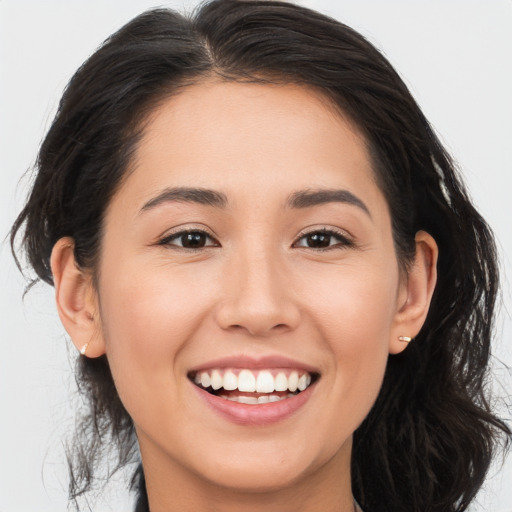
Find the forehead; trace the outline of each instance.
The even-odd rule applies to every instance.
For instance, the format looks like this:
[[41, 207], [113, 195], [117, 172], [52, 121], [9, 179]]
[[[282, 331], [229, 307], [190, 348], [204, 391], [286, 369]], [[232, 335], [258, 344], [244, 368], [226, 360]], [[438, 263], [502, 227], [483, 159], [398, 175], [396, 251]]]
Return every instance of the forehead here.
[[270, 191], [288, 196], [295, 189], [344, 187], [377, 192], [365, 139], [353, 125], [321, 94], [309, 88], [291, 85], [247, 84], [212, 81], [188, 87], [161, 103], [147, 121], [142, 138], [137, 149], [132, 172], [121, 189], [128, 188], [133, 200], [139, 204], [162, 188], [172, 186], [213, 188], [225, 192], [228, 196], [243, 192], [269, 200]]

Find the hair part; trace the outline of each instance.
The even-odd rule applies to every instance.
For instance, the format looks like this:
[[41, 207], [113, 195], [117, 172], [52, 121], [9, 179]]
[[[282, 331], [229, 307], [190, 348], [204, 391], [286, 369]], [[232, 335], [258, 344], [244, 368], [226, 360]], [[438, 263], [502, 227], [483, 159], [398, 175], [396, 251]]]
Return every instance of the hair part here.
[[[405, 267], [414, 254], [414, 236], [421, 229], [433, 235], [439, 247], [438, 282], [425, 327], [406, 351], [389, 359], [383, 386], [375, 405], [354, 436], [352, 468], [354, 494], [366, 511], [423, 512], [461, 512], [467, 509], [484, 480], [500, 433], [510, 438], [510, 428], [491, 412], [487, 390], [488, 364], [498, 281], [495, 245], [491, 231], [470, 202], [454, 164], [397, 73], [379, 51], [352, 29], [317, 12], [285, 2], [249, 0], [216, 0], [202, 5], [190, 18], [165, 9], [151, 10], [137, 17], [105, 41], [101, 48], [75, 73], [63, 95], [55, 119], [41, 147], [36, 164], [37, 174], [30, 197], [10, 231], [14, 255], [18, 233], [22, 250], [39, 279], [53, 285], [50, 263], [51, 250], [59, 238], [70, 235], [75, 241], [75, 258], [80, 268], [97, 271], [105, 216], [110, 201], [131, 169], [147, 120], [162, 101], [192, 85], [210, 79], [256, 83], [294, 83], [322, 92], [361, 132], [367, 141], [377, 181], [389, 204], [397, 257]], [[75, 502], [92, 488], [99, 458], [109, 448], [118, 455], [112, 472], [139, 459], [134, 427], [116, 392], [107, 357], [95, 359], [78, 358], [77, 381], [88, 404], [70, 448], [70, 498]], [[147, 510], [143, 471], [139, 465], [133, 481], [139, 485], [137, 510]]]

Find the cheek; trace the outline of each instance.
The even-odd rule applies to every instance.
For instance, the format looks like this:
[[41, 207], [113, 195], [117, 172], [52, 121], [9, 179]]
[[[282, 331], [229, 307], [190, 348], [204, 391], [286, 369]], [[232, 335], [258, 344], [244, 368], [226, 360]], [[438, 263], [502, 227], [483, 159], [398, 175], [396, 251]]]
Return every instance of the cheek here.
[[145, 347], [157, 348], [159, 345], [168, 347], [171, 340], [180, 338], [180, 333], [187, 330], [188, 324], [182, 321], [190, 316], [191, 301], [184, 297], [182, 291], [175, 283], [162, 281], [151, 277], [138, 276], [138, 278], [126, 283], [121, 282], [113, 277], [111, 285], [106, 284], [102, 302], [102, 310], [108, 345], [111, 350], [115, 349], [117, 345], [129, 346], [133, 349], [141, 350]]
[[352, 265], [348, 264], [335, 269], [327, 269], [322, 272], [311, 273], [314, 277], [305, 282], [305, 286], [299, 293], [310, 296], [310, 306], [315, 311], [313, 317], [316, 321], [316, 328], [324, 332], [324, 338], [331, 341], [333, 345], [332, 349], [337, 351], [360, 352], [364, 353], [366, 349], [388, 341], [388, 335], [396, 310], [398, 287], [398, 269], [394, 269], [393, 265], [386, 266], [374, 265]]
[[387, 267], [387, 273], [378, 267], [369, 267], [362, 271], [345, 267], [340, 270], [338, 278], [329, 282], [317, 278], [315, 298], [315, 329], [322, 333], [323, 343], [332, 356], [330, 360], [333, 367], [326, 373], [335, 377], [329, 384], [335, 403], [343, 403], [347, 406], [339, 414], [346, 414], [347, 409], [353, 412], [356, 422], [362, 421], [374, 402], [380, 389], [388, 358], [390, 337], [396, 306], [398, 287], [398, 269], [395, 273], [392, 266]]
[[179, 354], [186, 342], [192, 337], [197, 326], [208, 309], [209, 293], [200, 282], [164, 266], [151, 268], [147, 266], [136, 264], [130, 268], [126, 263], [119, 265], [105, 265], [100, 287], [102, 327], [106, 345], [107, 355], [117, 387], [123, 401], [130, 400], [133, 384], [136, 380], [142, 394], [144, 386], [147, 396], [153, 396], [155, 387], [161, 385], [161, 389], [169, 389], [169, 385], [179, 383], [182, 370], [179, 366]]

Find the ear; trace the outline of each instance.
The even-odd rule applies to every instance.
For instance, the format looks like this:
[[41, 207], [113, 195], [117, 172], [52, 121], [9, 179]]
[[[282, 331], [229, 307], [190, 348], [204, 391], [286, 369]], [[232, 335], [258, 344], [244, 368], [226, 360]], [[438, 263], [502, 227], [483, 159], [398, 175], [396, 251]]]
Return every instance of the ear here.
[[438, 255], [438, 247], [432, 236], [423, 231], [419, 231], [415, 238], [416, 248], [414, 261], [402, 281], [398, 295], [397, 309], [390, 335], [391, 335], [389, 350], [391, 354], [397, 354], [406, 348], [408, 343], [399, 339], [401, 337], [414, 338], [420, 331], [426, 319], [437, 280], [437, 272], [436, 268]]
[[83, 272], [77, 265], [74, 255], [74, 240], [69, 237], [62, 238], [54, 245], [51, 256], [51, 266], [55, 288], [57, 308], [61, 322], [79, 351], [85, 348], [87, 357], [98, 357], [106, 353], [101, 329], [96, 292], [92, 280], [92, 276]]

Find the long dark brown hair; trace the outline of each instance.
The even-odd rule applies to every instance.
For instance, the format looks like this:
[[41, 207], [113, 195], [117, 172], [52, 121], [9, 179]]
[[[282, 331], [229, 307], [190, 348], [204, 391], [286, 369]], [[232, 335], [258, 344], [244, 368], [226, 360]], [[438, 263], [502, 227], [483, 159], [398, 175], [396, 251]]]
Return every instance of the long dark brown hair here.
[[[162, 8], [141, 14], [113, 35], [84, 63], [67, 86], [55, 118], [38, 154], [34, 187], [10, 234], [14, 253], [19, 245], [39, 279], [54, 284], [49, 261], [52, 247], [60, 237], [74, 237], [77, 264], [94, 272], [97, 264], [106, 207], [125, 176], [144, 129], [145, 120], [160, 102], [180, 89], [213, 77], [225, 81], [302, 84], [320, 91], [354, 122], [365, 136], [372, 157], [374, 172], [390, 208], [397, 257], [406, 269], [414, 250], [414, 235], [421, 229], [433, 235], [439, 247], [438, 282], [426, 323], [414, 342], [400, 355], [390, 356], [381, 392], [367, 418], [354, 435], [352, 474], [354, 495], [367, 512], [461, 512], [467, 509], [483, 482], [501, 435], [508, 440], [512, 434], [506, 424], [492, 413], [487, 392], [490, 346], [498, 281], [495, 245], [490, 229], [472, 205], [452, 161], [401, 79], [386, 59], [358, 33], [339, 22], [308, 9], [279, 1], [213, 0], [188, 17]], [[78, 357], [76, 379], [88, 405], [80, 420], [69, 453], [71, 503], [92, 489], [102, 456], [109, 454], [111, 472], [140, 461], [133, 423], [120, 401], [105, 356], [97, 359]], [[139, 464], [134, 476], [138, 511], [148, 511], [143, 472]]]

